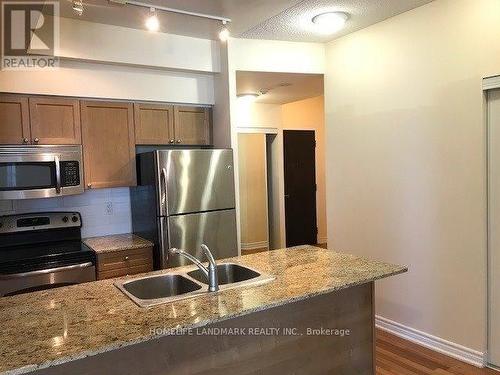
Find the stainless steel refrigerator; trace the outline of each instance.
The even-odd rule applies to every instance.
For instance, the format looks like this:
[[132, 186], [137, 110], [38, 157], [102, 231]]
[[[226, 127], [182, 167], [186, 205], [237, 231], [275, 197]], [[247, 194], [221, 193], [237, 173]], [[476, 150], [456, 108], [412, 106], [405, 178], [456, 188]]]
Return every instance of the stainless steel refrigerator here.
[[133, 232], [155, 243], [154, 259], [156, 269], [160, 269], [188, 264], [184, 258], [174, 255], [169, 257], [168, 250], [173, 247], [182, 249], [202, 259], [201, 244], [206, 244], [211, 250], [215, 258], [220, 259], [238, 255], [237, 247], [233, 159], [232, 149], [181, 149], [177, 150], [164, 150], [148, 152], [137, 155], [138, 176], [138, 186], [131, 189]]

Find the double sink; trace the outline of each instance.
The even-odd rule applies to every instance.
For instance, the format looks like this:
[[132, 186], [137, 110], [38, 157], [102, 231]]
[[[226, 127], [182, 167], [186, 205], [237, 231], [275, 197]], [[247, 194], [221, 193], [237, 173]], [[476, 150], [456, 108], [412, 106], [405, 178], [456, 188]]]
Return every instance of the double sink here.
[[[115, 285], [127, 296], [140, 307], [148, 307], [208, 294], [208, 281], [205, 276], [197, 267], [193, 269], [185, 271], [174, 271], [164, 274], [148, 276], [125, 280], [115, 282]], [[220, 291], [232, 288], [257, 285], [272, 281], [275, 278], [271, 275], [264, 274], [248, 267], [233, 263], [222, 263], [217, 265], [217, 272]]]

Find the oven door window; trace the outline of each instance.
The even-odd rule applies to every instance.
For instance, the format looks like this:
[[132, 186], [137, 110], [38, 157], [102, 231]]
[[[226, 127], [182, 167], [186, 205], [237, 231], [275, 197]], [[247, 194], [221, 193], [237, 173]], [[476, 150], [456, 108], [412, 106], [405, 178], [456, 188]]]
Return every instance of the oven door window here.
[[0, 191], [31, 190], [52, 188], [56, 186], [56, 170], [54, 162], [14, 162], [10, 163], [0, 163]]

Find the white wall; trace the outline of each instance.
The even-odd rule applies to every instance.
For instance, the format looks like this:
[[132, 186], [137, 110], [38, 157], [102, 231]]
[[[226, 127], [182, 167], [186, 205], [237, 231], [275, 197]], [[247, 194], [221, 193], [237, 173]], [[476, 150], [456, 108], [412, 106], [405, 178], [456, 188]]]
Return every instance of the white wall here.
[[496, 0], [438, 0], [330, 43], [327, 47], [326, 97], [327, 137], [328, 235], [332, 248], [365, 256], [409, 265], [409, 273], [377, 283], [377, 314], [402, 324], [481, 352], [486, 350], [486, 159], [483, 93], [481, 89], [482, 77], [500, 74], [500, 2]]
[[150, 31], [96, 23], [66, 18], [60, 18], [60, 49], [57, 55], [67, 59], [85, 60], [91, 62], [101, 62], [117, 64], [160, 68], [174, 70], [185, 70], [211, 73], [220, 72], [219, 42], [208, 39], [204, 39]]
[[282, 110], [280, 104], [250, 103], [244, 100], [237, 100], [236, 103], [237, 109], [235, 112], [235, 122], [238, 128], [252, 128], [256, 127], [263, 128], [269, 128], [280, 129], [282, 126]]
[[214, 98], [213, 83], [214, 79], [213, 75], [182, 72], [165, 71], [154, 69], [63, 60], [58, 70], [48, 71], [0, 71], [0, 92], [6, 92], [86, 97], [132, 100], [146, 100], [170, 102], [201, 104], [214, 104]]
[[246, 39], [229, 39], [230, 66], [233, 70], [248, 71], [277, 72], [323, 74], [325, 69], [325, 62], [324, 58], [325, 50], [324, 45], [320, 43], [306, 43], [262, 40]]
[[61, 59], [60, 68], [52, 71], [45, 70], [35, 71], [0, 71], [0, 91], [7, 92], [54, 95], [64, 95], [118, 99], [148, 100], [198, 104], [214, 104], [214, 74], [220, 72], [220, 52], [218, 43], [207, 39], [201, 39], [161, 33], [151, 33], [146, 31], [77, 20], [61, 18], [60, 48], [59, 55]]
[[102, 189], [86, 191], [84, 194], [57, 198], [8, 201], [0, 200], [0, 215], [8, 215], [18, 213], [30, 213], [50, 211], [70, 211], [80, 212], [82, 216], [82, 237], [88, 237], [131, 232], [131, 217], [129, 188], [116, 188], [114, 189]]

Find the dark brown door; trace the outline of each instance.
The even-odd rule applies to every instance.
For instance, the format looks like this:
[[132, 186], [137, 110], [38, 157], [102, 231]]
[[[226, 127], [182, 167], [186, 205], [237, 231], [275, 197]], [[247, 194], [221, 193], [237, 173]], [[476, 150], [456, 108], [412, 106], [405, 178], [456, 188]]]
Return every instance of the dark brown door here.
[[317, 244], [316, 191], [315, 160], [315, 135], [314, 131], [304, 131], [286, 130], [283, 132], [284, 142], [284, 164], [285, 198], [286, 240], [287, 247], [306, 244]]

